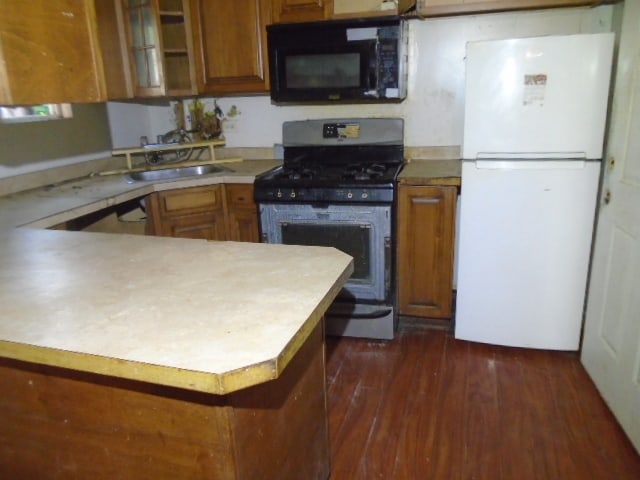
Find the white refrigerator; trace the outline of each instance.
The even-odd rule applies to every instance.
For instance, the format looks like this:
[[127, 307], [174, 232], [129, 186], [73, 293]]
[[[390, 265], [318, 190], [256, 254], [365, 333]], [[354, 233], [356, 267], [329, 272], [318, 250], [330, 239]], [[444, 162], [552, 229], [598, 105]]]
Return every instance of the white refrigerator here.
[[577, 350], [579, 346], [602, 155], [614, 41], [614, 34], [606, 33], [527, 38], [467, 43], [466, 57], [466, 85], [455, 332], [455, 338], [499, 345], [558, 350]]

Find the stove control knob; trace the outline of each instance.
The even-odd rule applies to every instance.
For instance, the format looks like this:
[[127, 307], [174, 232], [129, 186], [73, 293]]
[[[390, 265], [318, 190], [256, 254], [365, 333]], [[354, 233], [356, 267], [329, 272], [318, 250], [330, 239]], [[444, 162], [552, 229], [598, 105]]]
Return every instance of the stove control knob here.
[[363, 192], [361, 195], [361, 196], [363, 199], [367, 199], [368, 198], [368, 194], [367, 192]]
[[281, 198], [282, 197], [282, 193], [279, 189], [277, 193], [278, 194], [276, 194], [278, 198]]
[[347, 194], [347, 198], [349, 199], [353, 198], [353, 196], [352, 192], [348, 192]]
[[291, 191], [290, 196], [292, 199], [296, 197], [296, 195], [295, 191]]

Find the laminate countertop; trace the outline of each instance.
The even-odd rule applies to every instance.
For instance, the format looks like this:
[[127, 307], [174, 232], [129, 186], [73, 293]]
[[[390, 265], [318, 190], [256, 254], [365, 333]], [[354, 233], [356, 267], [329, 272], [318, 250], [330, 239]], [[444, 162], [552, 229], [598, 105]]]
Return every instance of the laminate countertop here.
[[0, 233], [0, 305], [0, 357], [217, 394], [224, 394], [277, 378], [307, 338], [352, 272], [352, 258], [334, 248], [223, 242], [131, 235], [28, 229], [22, 228]]
[[224, 183], [253, 183], [256, 175], [267, 171], [282, 163], [277, 160], [249, 160], [235, 163], [223, 164], [224, 170], [220, 172], [206, 175], [161, 181], [127, 183], [125, 175], [92, 176], [76, 179], [0, 197], [0, 231], [21, 226], [36, 228], [49, 228], [59, 224], [102, 209], [144, 196], [156, 191]]
[[0, 203], [0, 357], [218, 394], [224, 394], [277, 378], [307, 338], [354, 269], [351, 257], [333, 248], [208, 241], [134, 235], [42, 230], [51, 226], [155, 191], [220, 183], [252, 183], [256, 175], [280, 164], [275, 160], [249, 161], [226, 165], [226, 172], [171, 181], [126, 183], [122, 175], [88, 177], [2, 197]]
[[427, 185], [454, 186], [461, 187], [461, 160], [413, 160], [405, 165], [398, 178], [399, 184], [414, 185]]

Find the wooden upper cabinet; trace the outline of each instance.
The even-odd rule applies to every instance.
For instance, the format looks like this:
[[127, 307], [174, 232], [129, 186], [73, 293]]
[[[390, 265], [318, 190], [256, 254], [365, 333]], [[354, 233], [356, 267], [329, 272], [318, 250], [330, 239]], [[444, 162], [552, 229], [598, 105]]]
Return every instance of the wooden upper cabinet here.
[[333, 0], [272, 0], [273, 16], [274, 23], [304, 22], [311, 21], [316, 21], [328, 19], [332, 17], [333, 7]]
[[191, 0], [192, 18], [194, 44], [197, 52], [196, 59], [197, 84], [199, 93], [212, 94], [261, 93], [268, 91], [268, 64], [266, 38], [266, 25], [271, 22], [271, 0], [237, 0], [233, 2], [226, 0]]
[[195, 82], [195, 71], [193, 55], [190, 8], [188, 0], [122, 0], [121, 9], [126, 32], [128, 57], [133, 85], [134, 96], [142, 97], [191, 95], [197, 93]]
[[358, 17], [366, 17], [379, 16], [398, 15], [406, 12], [415, 6], [416, 0], [397, 0], [394, 2], [382, 0], [333, 0], [333, 18]]
[[595, 5], [603, 3], [613, 3], [618, 0], [584, 0], [417, 0], [417, 9], [420, 15], [425, 16], [440, 16], [462, 14], [467, 14], [500, 11], [520, 10], [559, 7], [565, 7], [591, 5]]
[[76, 102], [96, 102], [106, 100], [106, 95], [101, 54], [98, 42], [94, 4], [94, 0], [32, 0], [28, 1], [0, 0], [0, 104], [7, 105]]
[[99, 41], [102, 53], [107, 99], [111, 100], [132, 98], [134, 96], [131, 72], [128, 56], [125, 27], [119, 0], [111, 0], [109, 1], [96, 1], [95, 4]]

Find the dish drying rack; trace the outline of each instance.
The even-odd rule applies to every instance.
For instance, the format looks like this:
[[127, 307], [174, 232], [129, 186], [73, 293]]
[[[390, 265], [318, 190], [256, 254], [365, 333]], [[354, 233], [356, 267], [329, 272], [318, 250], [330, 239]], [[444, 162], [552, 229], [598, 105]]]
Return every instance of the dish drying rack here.
[[[225, 141], [219, 139], [192, 142], [161, 144], [153, 144], [142, 146], [112, 150], [112, 155], [117, 156], [125, 155], [127, 168], [123, 169], [100, 172], [99, 175], [118, 174], [151, 170], [158, 170], [171, 168], [184, 167], [213, 164], [218, 164], [240, 162], [243, 158], [231, 158], [217, 159], [215, 153], [215, 147], [225, 145]], [[209, 153], [209, 159], [205, 160], [187, 161], [181, 161], [162, 164], [153, 166], [135, 167], [133, 165], [132, 157], [139, 155], [148, 155], [152, 153], [160, 153], [184, 150], [190, 149], [208, 149]]]

